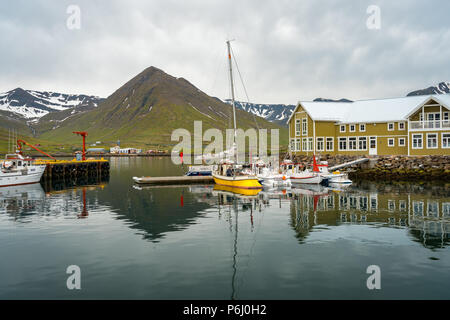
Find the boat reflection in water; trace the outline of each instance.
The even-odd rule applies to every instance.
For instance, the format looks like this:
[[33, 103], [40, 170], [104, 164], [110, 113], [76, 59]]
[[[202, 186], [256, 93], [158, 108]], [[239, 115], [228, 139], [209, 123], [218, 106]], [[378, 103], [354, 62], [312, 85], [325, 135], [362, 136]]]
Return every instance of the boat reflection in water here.
[[89, 206], [86, 193], [100, 188], [103, 189], [107, 183], [107, 178], [100, 178], [86, 177], [85, 179], [71, 180], [62, 180], [46, 181], [42, 183], [4, 187], [0, 188], [0, 213], [5, 213], [13, 216], [15, 220], [19, 220], [41, 215], [45, 215], [58, 216], [58, 215], [69, 216], [73, 215], [79, 218], [85, 218], [89, 216], [88, 207], [96, 209], [101, 206], [94, 199], [94, 205]]

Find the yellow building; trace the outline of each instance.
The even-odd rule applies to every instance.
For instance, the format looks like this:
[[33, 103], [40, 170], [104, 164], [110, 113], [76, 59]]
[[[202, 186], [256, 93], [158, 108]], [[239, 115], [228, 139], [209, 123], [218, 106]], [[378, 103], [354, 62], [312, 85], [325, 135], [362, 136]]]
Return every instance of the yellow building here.
[[450, 155], [450, 94], [437, 95], [417, 96], [399, 98], [355, 101], [356, 102], [299, 102], [289, 120], [289, 150], [291, 155], [331, 154], [360, 155]]

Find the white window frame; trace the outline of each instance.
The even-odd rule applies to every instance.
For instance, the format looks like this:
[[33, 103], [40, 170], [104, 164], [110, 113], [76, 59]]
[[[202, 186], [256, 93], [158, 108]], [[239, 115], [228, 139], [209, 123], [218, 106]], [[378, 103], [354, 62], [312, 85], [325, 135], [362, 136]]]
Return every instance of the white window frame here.
[[302, 134], [303, 136], [307, 136], [308, 134], [308, 119], [306, 118], [302, 118], [302, 125], [301, 130], [302, 128]]
[[312, 137], [308, 137], [308, 150], [306, 151], [313, 151], [314, 143], [314, 139]]
[[[349, 124], [349, 132], [356, 132], [356, 125], [354, 124]], [[353, 126], [353, 131], [352, 129]]]
[[301, 130], [301, 121], [300, 119], [296, 119], [295, 122], [295, 136], [300, 136]]
[[[398, 129], [399, 131], [403, 131], [407, 129], [406, 128], [405, 122], [398, 122]], [[403, 125], [403, 128], [400, 127], [400, 125]]]
[[[348, 141], [347, 137], [339, 137], [338, 140], [338, 151], [347, 151], [348, 149]], [[345, 141], [345, 149], [341, 149], [341, 140]]]
[[[450, 148], [450, 133], [441, 133], [441, 148], [446, 149]], [[444, 135], [448, 135], [447, 140], [447, 146], [444, 146]]]
[[[361, 136], [357, 138], [357, 146], [358, 150], [363, 151], [367, 151], [368, 149], [368, 137], [364, 136]], [[363, 139], [365, 139], [365, 149], [361, 149], [360, 146], [360, 141]]]
[[[323, 151], [321, 152], [325, 151], [325, 138], [323, 137], [317, 137], [316, 139], [316, 143], [317, 151]], [[321, 140], [322, 144], [322, 148], [319, 148], [319, 140]]]
[[[387, 130], [390, 131], [394, 131], [395, 129], [395, 123], [393, 122], [389, 122], [391, 123], [387, 123]], [[390, 127], [392, 124], [392, 129], [390, 129]]]
[[295, 142], [295, 145], [296, 151], [299, 151], [297, 152], [301, 151], [301, 139], [299, 138], [297, 138]]
[[[426, 149], [438, 149], [439, 145], [439, 139], [438, 138], [439, 134], [437, 133], [427, 133], [426, 136]], [[434, 147], [430, 147], [429, 144], [429, 139], [428, 141], [430, 135], [435, 135], [436, 137], [436, 146]]]
[[[359, 131], [362, 132], [366, 132], [366, 124], [360, 124], [359, 127]], [[362, 128], [363, 126], [363, 130]]]
[[[388, 147], [395, 147], [395, 138], [388, 138]], [[392, 143], [392, 144], [390, 143], [391, 141]]]
[[309, 138], [304, 137], [306, 138], [302, 138], [302, 149], [304, 152], [308, 151], [307, 143], [307, 139]]
[[[406, 138], [398, 138], [398, 146], [401, 147], [405, 147], [406, 145]], [[403, 143], [400, 142], [403, 141]]]
[[[348, 146], [347, 150], [350, 151], [357, 151], [358, 149], [358, 138], [353, 136], [352, 137], [348, 137]], [[355, 148], [353, 149], [350, 148], [350, 138], [351, 139], [352, 143], [354, 141], [355, 142]], [[353, 138], [355, 138], [354, 139], [356, 140], [353, 140]]]
[[[325, 141], [325, 145], [326, 151], [334, 151], [334, 137], [326, 137]], [[331, 139], [331, 144], [332, 148], [330, 149], [328, 149], [328, 139]]]
[[290, 150], [294, 152], [296, 151], [295, 148], [295, 139], [291, 139]]
[[[412, 134], [411, 144], [411, 148], [414, 149], [423, 149], [423, 144], [424, 146], [423, 139], [423, 134]], [[419, 147], [414, 147], [414, 140], [418, 138], [414, 138], [416, 137], [420, 137], [421, 146]]]
[[345, 133], [346, 131], [346, 125], [340, 125], [340, 131], [341, 133]]
[[443, 111], [442, 119], [443, 123], [448, 124], [450, 120], [450, 113], [449, 111], [445, 111], [444, 113]]

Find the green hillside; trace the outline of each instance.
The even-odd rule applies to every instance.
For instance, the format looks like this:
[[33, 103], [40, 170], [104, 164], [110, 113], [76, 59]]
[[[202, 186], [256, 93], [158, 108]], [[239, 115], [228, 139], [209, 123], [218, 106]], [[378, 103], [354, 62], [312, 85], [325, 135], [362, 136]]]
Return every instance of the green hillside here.
[[[172, 145], [176, 142], [169, 141], [172, 131], [178, 128], [184, 128], [192, 132], [194, 121], [201, 120], [203, 124], [203, 130], [211, 128], [225, 129], [231, 127], [232, 111], [231, 106], [205, 94], [183, 78], [175, 78], [151, 66], [129, 81], [110, 96], [95, 109], [79, 114], [75, 114], [63, 121], [64, 117], [60, 115], [58, 120], [42, 118], [36, 128], [36, 133], [40, 138], [61, 143], [79, 143], [79, 139], [71, 131], [88, 131], [88, 142], [102, 141], [104, 146], [109, 146], [119, 139], [123, 145], [141, 147], [145, 148], [150, 146], [165, 145]], [[243, 111], [237, 110], [237, 127], [244, 129], [252, 128], [280, 129], [280, 144], [287, 144], [287, 129]]]

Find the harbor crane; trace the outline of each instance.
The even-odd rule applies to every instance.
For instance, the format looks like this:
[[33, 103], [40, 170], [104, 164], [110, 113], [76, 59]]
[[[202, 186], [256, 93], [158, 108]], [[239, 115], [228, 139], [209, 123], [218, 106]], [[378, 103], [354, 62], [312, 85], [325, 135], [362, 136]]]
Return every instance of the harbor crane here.
[[85, 141], [86, 137], [88, 134], [87, 132], [83, 131], [77, 131], [72, 133], [82, 136], [83, 140], [82, 158], [83, 161], [86, 160], [86, 154]]
[[17, 142], [18, 149], [20, 154], [22, 154], [22, 144], [24, 144], [47, 156], [54, 160], [56, 160], [57, 159], [47, 153], [41, 150], [29, 143], [21, 139], [18, 139]]

